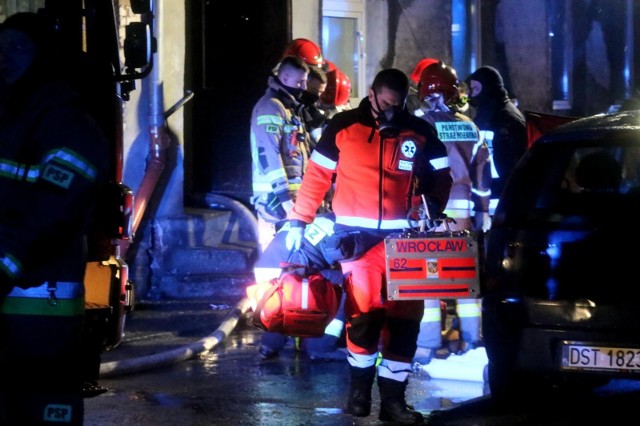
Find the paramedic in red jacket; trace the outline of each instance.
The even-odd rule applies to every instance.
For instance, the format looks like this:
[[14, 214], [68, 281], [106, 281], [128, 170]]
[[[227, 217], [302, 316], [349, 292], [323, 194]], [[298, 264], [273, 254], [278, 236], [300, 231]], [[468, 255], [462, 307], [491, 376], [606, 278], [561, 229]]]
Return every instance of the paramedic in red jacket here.
[[299, 248], [304, 227], [313, 221], [316, 212], [335, 175], [335, 191], [333, 209], [336, 216], [335, 235], [342, 240], [325, 248], [342, 253], [342, 269], [346, 276], [347, 344], [351, 378], [347, 412], [358, 417], [369, 416], [371, 407], [371, 388], [375, 379], [378, 350], [382, 351], [382, 360], [377, 370], [381, 400], [380, 419], [406, 424], [422, 423], [423, 416], [405, 403], [405, 393], [423, 310], [423, 300], [389, 301], [386, 295], [384, 237], [408, 227], [406, 216], [416, 195], [425, 195], [432, 214], [441, 213], [447, 203], [451, 180], [446, 148], [438, 138], [432, 126], [409, 113], [404, 107], [409, 85], [407, 76], [398, 69], [384, 69], [376, 75], [368, 94], [355, 109], [336, 114], [326, 128], [311, 158], [290, 218], [291, 228], [287, 236], [287, 248]]

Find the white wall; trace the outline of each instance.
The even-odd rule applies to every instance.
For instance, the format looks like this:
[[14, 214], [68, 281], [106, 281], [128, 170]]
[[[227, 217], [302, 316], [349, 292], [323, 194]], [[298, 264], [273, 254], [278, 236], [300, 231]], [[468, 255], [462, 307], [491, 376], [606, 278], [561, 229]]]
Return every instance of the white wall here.
[[292, 0], [292, 39], [299, 38], [306, 38], [314, 42], [319, 45], [321, 45], [321, 38], [319, 33], [321, 14], [321, 2], [318, 0]]

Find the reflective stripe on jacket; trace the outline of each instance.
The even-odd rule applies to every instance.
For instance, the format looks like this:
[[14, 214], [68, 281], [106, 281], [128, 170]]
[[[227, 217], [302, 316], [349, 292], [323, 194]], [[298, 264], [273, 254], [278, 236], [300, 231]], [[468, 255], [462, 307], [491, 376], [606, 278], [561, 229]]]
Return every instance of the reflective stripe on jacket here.
[[427, 111], [421, 118], [435, 126], [439, 137], [446, 146], [453, 180], [453, 185], [445, 213], [454, 219], [471, 217], [473, 211], [488, 212], [491, 193], [492, 169], [490, 152], [486, 143], [479, 135], [479, 130], [470, 118], [452, 111]]
[[303, 121], [296, 113], [300, 106], [299, 102], [291, 95], [286, 90], [276, 78], [271, 75], [268, 82], [268, 87], [265, 93], [255, 105], [252, 112], [250, 132], [252, 159], [252, 171], [253, 193], [254, 197], [272, 192], [282, 201], [290, 200], [299, 187], [308, 159], [310, 151], [309, 144], [309, 136], [304, 126]]
[[448, 199], [451, 182], [446, 148], [436, 135], [432, 126], [405, 111], [401, 117], [399, 135], [391, 138], [381, 138], [372, 114], [370, 102], [365, 98], [356, 109], [336, 114], [329, 123], [312, 155], [291, 217], [306, 223], [312, 223], [316, 211], [332, 182], [332, 177], [335, 172], [335, 191], [332, 204], [336, 217], [336, 224], [379, 230], [398, 230], [407, 227], [407, 212], [411, 206], [410, 201], [414, 186], [419, 188], [415, 194], [424, 194], [438, 201], [442, 211]]

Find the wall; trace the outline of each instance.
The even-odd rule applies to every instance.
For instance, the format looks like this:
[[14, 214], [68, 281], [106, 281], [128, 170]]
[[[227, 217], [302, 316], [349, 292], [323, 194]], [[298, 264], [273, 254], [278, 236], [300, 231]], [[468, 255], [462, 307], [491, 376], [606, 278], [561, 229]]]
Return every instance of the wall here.
[[313, 41], [320, 46], [320, 27], [321, 23], [320, 19], [321, 9], [321, 2], [317, 0], [292, 0], [292, 12], [291, 29], [292, 39], [299, 38], [306, 38]]

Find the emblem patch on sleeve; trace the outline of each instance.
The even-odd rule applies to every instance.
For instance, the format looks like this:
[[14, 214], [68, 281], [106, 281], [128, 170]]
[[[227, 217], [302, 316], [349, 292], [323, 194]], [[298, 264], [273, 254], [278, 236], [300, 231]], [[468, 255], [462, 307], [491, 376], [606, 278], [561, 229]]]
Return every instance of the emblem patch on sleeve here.
[[74, 178], [75, 174], [65, 169], [59, 167], [52, 164], [47, 164], [41, 176], [41, 178], [57, 186], [67, 189], [69, 188]]
[[271, 125], [266, 125], [266, 132], [269, 133], [278, 133], [279, 131], [279, 129], [277, 125], [269, 124]]

